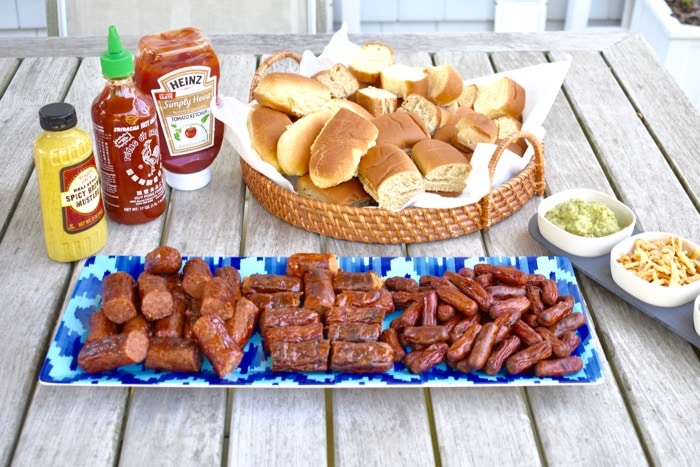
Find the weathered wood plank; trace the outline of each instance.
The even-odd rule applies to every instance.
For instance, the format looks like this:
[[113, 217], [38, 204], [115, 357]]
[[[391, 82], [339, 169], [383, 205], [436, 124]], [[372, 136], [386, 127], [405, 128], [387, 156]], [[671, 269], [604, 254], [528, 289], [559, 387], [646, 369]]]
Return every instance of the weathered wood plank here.
[[[32, 394], [36, 376], [43, 361], [49, 335], [60, 312], [63, 291], [71, 272], [71, 265], [51, 261], [46, 254], [40, 210], [37, 180], [32, 174], [33, 162], [31, 148], [38, 132], [38, 106], [57, 99], [66, 92], [78, 63], [76, 59], [58, 59], [46, 61], [26, 60], [17, 67], [17, 63], [3, 62], [3, 80], [7, 81], [11, 75], [15, 78], [7, 85], [0, 101], [0, 120], [4, 130], [0, 134], [0, 143], [3, 147], [4, 159], [0, 172], [3, 182], [0, 188], [0, 229], [5, 231], [0, 247], [0, 263], [5, 279], [0, 286], [6, 323], [0, 330], [0, 338], [4, 344], [0, 367], [1, 380], [9, 384], [3, 384], [0, 393], [4, 408], [0, 417], [0, 463], [8, 464]], [[37, 73], [44, 73], [57, 83], [50, 89], [44, 89], [44, 82], [36, 79]], [[35, 267], [46, 275], [39, 279]]]
[[[227, 391], [223, 389], [177, 389], [165, 391], [138, 388], [133, 391], [120, 459], [126, 465], [146, 465], [155, 462], [160, 465], [184, 464], [191, 465], [204, 465], [221, 464], [225, 451]], [[178, 248], [184, 256], [237, 256], [240, 250], [241, 236], [240, 228], [244, 205], [244, 192], [237, 156], [230, 145], [224, 144], [212, 167], [212, 179], [206, 187], [193, 191], [170, 190], [167, 228], [161, 242]], [[239, 82], [255, 67], [255, 57], [249, 56], [221, 56], [222, 76], [219, 93], [241, 97]], [[183, 452], [177, 448], [187, 439], [192, 439], [197, 448]], [[151, 453], [148, 457], [141, 456], [144, 451]], [[154, 411], [161, 416], [154, 417]], [[206, 198], [213, 202], [203, 202]]]
[[[541, 441], [543, 455], [547, 462], [555, 465], [565, 463], [577, 464], [588, 461], [603, 462], [607, 459], [615, 459], [616, 464], [637, 465], [646, 461], [631, 417], [627, 410], [622, 393], [617, 384], [601, 347], [596, 347], [602, 362], [605, 380], [599, 385], [581, 387], [543, 388], [527, 388], [527, 394], [537, 426], [557, 426], [557, 430], [541, 429], [537, 433]], [[612, 195], [603, 171], [590, 148], [573, 112], [560, 92], [545, 123], [547, 133], [544, 140], [547, 191], [553, 193], [565, 188], [579, 187], [596, 188]], [[493, 255], [514, 254], [546, 255], [551, 254], [531, 238], [527, 230], [527, 224], [536, 211], [539, 200], [535, 198], [511, 218], [495, 227], [486, 235], [489, 250]], [[493, 60], [499, 71], [527, 66], [546, 62], [546, 58], [540, 53], [499, 53], [493, 55]], [[584, 452], [580, 449], [581, 433], [588, 433], [597, 441]], [[598, 421], [607, 417], [615, 417], [616, 424], [602, 424]], [[588, 310], [595, 320], [597, 308], [589, 305]], [[566, 417], [573, 410], [577, 411], [577, 417]], [[593, 320], [588, 325], [595, 326]]]
[[[622, 193], [621, 199], [636, 212], [644, 214], [637, 216], [638, 226], [645, 231], [662, 230], [671, 230], [690, 239], [700, 231], [700, 215], [681, 184], [633, 107], [612, 73], [603, 71], [610, 69], [598, 52], [572, 52], [574, 59], [565, 84], [569, 98], [589, 136], [593, 149], [604, 164], [616, 192]], [[645, 81], [657, 80], [656, 69], [649, 68], [646, 72]], [[691, 153], [678, 153], [674, 156], [679, 160], [690, 157]], [[697, 128], [688, 128], [688, 137], [699, 134]], [[651, 189], [639, 190], [641, 183], [646, 183]], [[553, 53], [555, 59], [561, 57], [561, 52]], [[657, 206], [662, 209], [649, 210], [648, 206]], [[592, 68], [599, 69], [600, 73], [591, 73]], [[684, 219], [678, 224], [677, 219]]]
[[[273, 388], [264, 390], [244, 388], [232, 390], [229, 437], [228, 460], [229, 465], [325, 465], [327, 458], [327, 447], [331, 442], [326, 435], [326, 397], [323, 389], [303, 389]], [[245, 256], [286, 256], [299, 251], [321, 251], [320, 237], [286, 223], [266, 211], [247, 191], [247, 200], [242, 228], [243, 232], [241, 254]], [[240, 89], [237, 98], [247, 101], [249, 83], [255, 70], [252, 68], [241, 74]], [[297, 68], [293, 60], [285, 60], [273, 65], [272, 70], [287, 70]], [[250, 441], [256, 439], [264, 440], [264, 444]], [[233, 152], [234, 160], [239, 156]]]
[[[683, 183], [696, 208], [700, 210], [700, 166], [698, 162], [696, 146], [700, 130], [700, 112], [691, 103], [653, 53], [649, 53], [650, 47], [641, 36], [636, 35], [603, 49], [603, 56], [613, 66], [616, 76], [634, 105], [638, 109], [650, 132]], [[653, 77], [649, 77], [649, 70], [654, 70]]]
[[[423, 391], [417, 388], [403, 389], [394, 388], [389, 392], [384, 390], [350, 389], [336, 389], [332, 391], [333, 410], [334, 458], [338, 465], [385, 465], [390, 462], [414, 465], [428, 465], [435, 461], [429, 427], [427, 403]], [[403, 245], [371, 244], [364, 244], [329, 238], [326, 243], [329, 250], [340, 256], [402, 256], [406, 253]], [[431, 64], [431, 57], [424, 53], [399, 53], [394, 54], [396, 62], [409, 65], [426, 66]], [[411, 442], [405, 443], [408, 438]]]
[[[509, 389], [479, 388], [475, 390], [436, 388], [429, 390], [440, 459], [443, 465], [484, 464], [510, 464], [516, 459], [524, 465], [538, 465], [540, 461], [524, 392], [520, 389]], [[482, 232], [475, 232], [468, 235], [446, 241], [409, 245], [408, 249], [411, 256], [484, 256], [488, 254], [484, 248]], [[439, 53], [434, 58], [436, 65], [447, 61], [457, 68], [465, 79], [489, 75], [493, 72], [488, 54], [474, 52], [470, 53]], [[499, 433], [499, 436], [480, 436], [476, 433]], [[465, 436], [465, 426], [470, 431], [475, 436]], [[508, 439], [509, 443], [502, 443], [501, 439]], [[499, 229], [498, 223], [493, 229]]]
[[[14, 459], [20, 464], [32, 462], [49, 465], [58, 461], [79, 465], [112, 463], [117, 456], [124, 413], [129, 389], [109, 389], [98, 391], [88, 388], [54, 387], [38, 385], [32, 404], [26, 418]], [[140, 254], [158, 245], [164, 217], [151, 223], [131, 226], [108, 221], [109, 239], [101, 254]], [[104, 84], [96, 58], [84, 61], [74, 78], [65, 100], [75, 105], [78, 116], [78, 126], [92, 134], [90, 111], [91, 102]], [[64, 310], [76, 281], [82, 262], [78, 262], [66, 290], [67, 278], [57, 286], [47, 285], [58, 291], [54, 296], [63, 299], [63, 304], [59, 311]], [[37, 228], [33, 235], [27, 232], [20, 242], [27, 248], [31, 248], [35, 238], [41, 239], [41, 230]], [[47, 281], [57, 280], [50, 272], [56, 263], [45, 268]], [[23, 199], [36, 199], [35, 190], [31, 188], [27, 190]], [[77, 400], [87, 398], [87, 403], [65, 404], [67, 397]], [[30, 260], [32, 254], [22, 255], [29, 264], [43, 259]], [[37, 217], [18, 209], [18, 216]], [[71, 433], [71, 440], [68, 444], [63, 441], [66, 433]], [[36, 186], [33, 174], [28, 187]], [[39, 297], [49, 297], [36, 291], [32, 296]], [[45, 448], [38, 453], [35, 449], [38, 444]], [[27, 277], [36, 278], [36, 272], [28, 273]], [[53, 333], [45, 332], [47, 339], [53, 338]], [[34, 250], [44, 255], [43, 248], [37, 249], [34, 245]], [[38, 346], [45, 356], [46, 346]], [[47, 309], [35, 306], [29, 309]], [[43, 281], [40, 287], [48, 287]]]
[[[598, 332], [615, 375], [619, 381], [635, 424], [641, 427], [642, 441], [652, 462], [682, 463], [698, 457], [698, 446], [691, 442], [693, 421], [688, 414], [700, 411], [700, 400], [692, 394], [700, 375], [700, 365], [692, 347], [680, 338], [665, 330], [651, 319], [584, 278], [580, 281], [586, 291], [589, 305], [595, 314]], [[691, 237], [700, 230], [700, 216], [617, 83], [611, 71], [600, 55], [592, 52], [572, 52], [574, 59], [565, 86], [568, 98], [585, 129], [597, 158], [603, 166], [613, 188], [637, 214], [639, 227], [646, 230], [669, 230]], [[558, 189], [580, 186], [587, 174], [582, 174], [577, 180], [559, 180]], [[651, 177], [653, 185], [664, 189], [640, 189]], [[647, 69], [646, 80], [655, 80], [655, 69]], [[639, 173], [654, 174], [640, 178]], [[675, 220], [679, 217], [685, 219], [681, 224]], [[673, 390], [666, 386], [673, 381]], [[658, 365], [649, 363], [658, 359]], [[657, 413], [665, 413], [660, 419]]]
[[[431, 52], [448, 51], [480, 51], [485, 52], [515, 50], [547, 51], [557, 49], [565, 42], [569, 49], [600, 50], [625, 38], [630, 33], [622, 32], [558, 32], [550, 31], [546, 33], [497, 33], [488, 32], [466, 33], [428, 33], [396, 34], [390, 33], [350, 35], [351, 40], [358, 43], [369, 41], [381, 41], [391, 45], [396, 51], [413, 51], [418, 46]], [[307, 49], [319, 54], [331, 38], [330, 34], [232, 34], [228, 35], [211, 35], [210, 38], [217, 52], [223, 54], [268, 54], [285, 49], [301, 52]], [[13, 38], [9, 37], [0, 39], [0, 57], [69, 56], [98, 56], [105, 48], [105, 39], [101, 37], [75, 37]], [[135, 51], [137, 47], [138, 37], [130, 36], [123, 36], [122, 41], [125, 47]]]
[[[34, 142], [40, 131], [38, 112], [41, 106], [53, 102], [60, 101], [70, 85], [79, 62], [76, 58], [54, 58], [49, 60], [27, 59], [20, 63], [9, 61], [3, 62], [2, 75], [1, 79], [7, 86], [0, 100], [0, 125], [4, 128], [13, 130], [0, 132], [0, 146], [5, 152], [4, 163], [0, 165], [0, 177], [3, 181], [0, 187], [0, 234], [9, 221], [13, 206], [19, 198], [34, 166], [32, 149]], [[40, 209], [38, 198], [33, 198], [36, 202], [36, 210]], [[48, 88], [45, 83], [53, 83]]]

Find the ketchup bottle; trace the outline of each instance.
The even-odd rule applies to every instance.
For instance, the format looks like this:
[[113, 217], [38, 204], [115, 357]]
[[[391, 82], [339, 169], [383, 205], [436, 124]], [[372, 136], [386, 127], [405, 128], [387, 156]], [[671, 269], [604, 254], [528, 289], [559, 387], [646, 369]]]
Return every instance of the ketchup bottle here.
[[137, 86], [145, 92], [151, 92], [157, 110], [164, 170], [167, 184], [179, 190], [195, 190], [207, 186], [211, 177], [211, 164], [219, 153], [224, 133], [223, 123], [214, 118], [211, 109], [217, 97], [220, 72], [219, 60], [207, 38], [197, 28], [183, 28], [142, 37], [138, 44], [134, 79]]
[[115, 27], [110, 25], [108, 39], [108, 48], [100, 57], [102, 73], [107, 80], [105, 87], [92, 103], [92, 118], [100, 169], [104, 204], [108, 215], [112, 220], [126, 224], [140, 224], [156, 219], [165, 211], [166, 203], [156, 112], [151, 97], [137, 88], [133, 82], [134, 64], [133, 54], [123, 48]]

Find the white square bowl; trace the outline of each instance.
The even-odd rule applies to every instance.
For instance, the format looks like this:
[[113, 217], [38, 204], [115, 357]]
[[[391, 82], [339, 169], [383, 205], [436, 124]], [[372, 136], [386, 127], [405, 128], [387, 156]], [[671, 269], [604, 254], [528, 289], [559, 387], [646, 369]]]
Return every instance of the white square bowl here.
[[[680, 236], [665, 232], [645, 232], [625, 239], [613, 247], [610, 254], [610, 267], [612, 277], [615, 283], [628, 293], [646, 303], [661, 307], [676, 307], [693, 301], [700, 293], [700, 280], [681, 286], [664, 286], [651, 283], [639, 277], [633, 272], [625, 269], [618, 261], [622, 254], [628, 254], [632, 252], [636, 240], [641, 239], [649, 241], [666, 239]], [[683, 249], [688, 252], [700, 248], [695, 244], [686, 239], [681, 238]]]
[[[543, 237], [559, 248], [573, 255], [584, 257], [594, 257], [604, 255], [610, 252], [615, 245], [632, 234], [636, 221], [636, 217], [632, 210], [616, 199], [604, 193], [594, 190], [581, 188], [566, 190], [549, 196], [541, 201], [538, 207], [537, 218], [539, 230]], [[580, 199], [590, 202], [599, 202], [604, 204], [612, 210], [618, 222], [623, 228], [619, 231], [603, 237], [585, 237], [568, 232], [545, 218], [546, 213], [559, 204], [572, 199]]]

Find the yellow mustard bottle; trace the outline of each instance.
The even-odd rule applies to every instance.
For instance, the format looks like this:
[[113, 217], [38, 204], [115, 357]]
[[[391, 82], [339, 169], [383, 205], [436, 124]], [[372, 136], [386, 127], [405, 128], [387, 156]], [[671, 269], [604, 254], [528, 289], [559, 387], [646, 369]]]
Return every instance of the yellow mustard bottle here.
[[73, 105], [66, 103], [52, 103], [42, 107], [39, 112], [40, 125], [43, 130], [37, 138], [33, 148], [39, 192], [45, 241], [48, 255], [51, 259], [61, 262], [71, 262], [96, 254], [107, 242], [107, 226], [101, 194], [100, 181], [89, 135], [77, 126], [77, 116]]

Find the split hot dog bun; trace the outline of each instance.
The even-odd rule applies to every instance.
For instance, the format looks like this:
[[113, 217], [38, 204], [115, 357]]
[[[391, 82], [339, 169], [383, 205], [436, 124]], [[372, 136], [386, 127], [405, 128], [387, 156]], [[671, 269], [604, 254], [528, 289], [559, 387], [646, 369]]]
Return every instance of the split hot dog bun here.
[[254, 96], [258, 103], [296, 117], [300, 117], [318, 110], [326, 103], [331, 100], [331, 92], [329, 88], [316, 79], [289, 72], [272, 72], [263, 76], [254, 91]]
[[285, 131], [281, 135], [277, 143], [277, 161], [279, 166], [279, 170], [284, 174], [294, 176], [298, 176], [306, 174], [309, 169], [310, 150], [311, 146], [325, 124], [330, 119], [332, 114], [330, 111], [322, 109], [307, 115], [289, 124]]
[[353, 178], [330, 188], [320, 188], [313, 184], [308, 174], [298, 178], [295, 187], [296, 191], [300, 194], [316, 200], [329, 203], [358, 207], [368, 206], [374, 204], [374, 200], [364, 189], [359, 179]]
[[430, 133], [428, 129], [421, 119], [416, 114], [409, 112], [396, 112], [379, 116], [372, 120], [378, 130], [377, 144], [392, 144], [402, 148], [410, 148], [417, 142], [421, 140], [430, 138]]
[[247, 121], [248, 130], [251, 140], [251, 146], [261, 157], [265, 161], [271, 164], [279, 171], [280, 167], [277, 157], [278, 150], [277, 149], [280, 137], [292, 123], [290, 117], [286, 114], [282, 112], [271, 108], [258, 105], [253, 108], [249, 114]]
[[309, 163], [309, 171], [310, 177], [314, 184], [320, 188], [328, 188], [349, 180], [357, 174], [358, 164], [369, 148], [375, 145], [378, 133], [377, 127], [373, 123], [348, 109], [342, 108], [325, 124], [312, 145]]
[[450, 144], [439, 140], [432, 139], [418, 142], [413, 146], [411, 157], [425, 178], [424, 183], [426, 191], [460, 193], [466, 188], [466, 180], [471, 170], [471, 165], [460, 151]]
[[424, 192], [423, 176], [411, 159], [400, 147], [389, 144], [383, 144], [372, 147], [361, 160], [358, 167], [358, 177], [365, 189], [378, 204], [381, 209], [400, 210], [414, 195]]

